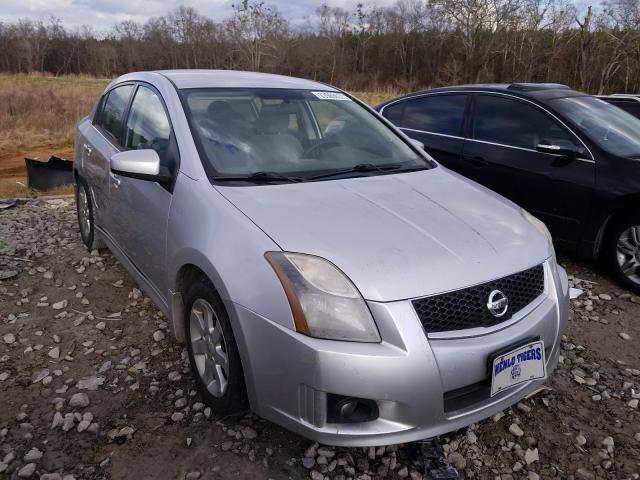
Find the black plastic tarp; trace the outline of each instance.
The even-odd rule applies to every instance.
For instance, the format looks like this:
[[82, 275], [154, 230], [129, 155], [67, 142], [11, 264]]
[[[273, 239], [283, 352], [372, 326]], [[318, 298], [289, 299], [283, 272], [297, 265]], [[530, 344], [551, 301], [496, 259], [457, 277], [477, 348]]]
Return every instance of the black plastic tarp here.
[[51, 156], [47, 162], [43, 162], [31, 159], [25, 158], [28, 180], [28, 187], [37, 190], [44, 191], [52, 189], [58, 186], [70, 184], [74, 183], [72, 162], [53, 156]]

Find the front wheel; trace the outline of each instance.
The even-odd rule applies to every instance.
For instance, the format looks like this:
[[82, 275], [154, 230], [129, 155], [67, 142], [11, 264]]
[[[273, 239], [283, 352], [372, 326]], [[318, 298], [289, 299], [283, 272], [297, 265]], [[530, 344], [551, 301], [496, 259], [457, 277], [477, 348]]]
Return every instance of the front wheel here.
[[247, 398], [243, 370], [236, 343], [226, 311], [222, 302], [209, 281], [198, 281], [187, 291], [186, 300], [185, 336], [190, 364], [198, 388], [205, 402], [216, 412], [225, 413], [241, 412], [247, 409]]
[[608, 240], [608, 244], [604, 253], [608, 264], [613, 274], [624, 287], [633, 292], [640, 294], [640, 215], [629, 215], [624, 218], [617, 221], [612, 225]]

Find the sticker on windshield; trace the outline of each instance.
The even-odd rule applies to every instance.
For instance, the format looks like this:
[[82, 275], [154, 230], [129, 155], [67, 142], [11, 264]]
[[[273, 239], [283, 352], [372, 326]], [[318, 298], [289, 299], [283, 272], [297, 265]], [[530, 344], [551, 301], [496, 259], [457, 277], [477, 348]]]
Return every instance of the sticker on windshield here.
[[327, 100], [351, 101], [351, 99], [342, 93], [336, 92], [318, 91], [320, 92], [310, 92], [315, 96], [320, 99]]

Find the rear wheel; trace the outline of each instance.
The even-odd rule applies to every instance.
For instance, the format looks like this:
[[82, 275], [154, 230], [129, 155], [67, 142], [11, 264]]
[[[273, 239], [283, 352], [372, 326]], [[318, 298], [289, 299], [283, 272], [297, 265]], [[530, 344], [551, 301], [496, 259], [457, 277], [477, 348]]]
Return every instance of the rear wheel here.
[[199, 390], [205, 402], [217, 412], [226, 413], [234, 413], [246, 410], [248, 406], [243, 370], [235, 340], [225, 308], [210, 282], [201, 280], [193, 284], [186, 295], [186, 304], [185, 335], [190, 365]]
[[605, 252], [607, 262], [614, 275], [621, 284], [628, 289], [636, 293], [640, 293], [640, 215], [633, 214], [616, 221], [611, 227], [608, 238], [608, 244]]
[[76, 187], [76, 202], [78, 222], [82, 241], [90, 251], [97, 247], [94, 245], [95, 231], [93, 207], [87, 183], [81, 178], [79, 178]]

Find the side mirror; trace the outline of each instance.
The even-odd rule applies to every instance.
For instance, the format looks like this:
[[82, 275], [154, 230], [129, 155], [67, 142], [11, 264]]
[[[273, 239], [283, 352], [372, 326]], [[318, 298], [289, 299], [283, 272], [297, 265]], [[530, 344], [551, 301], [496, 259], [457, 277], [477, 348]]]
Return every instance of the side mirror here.
[[167, 169], [160, 165], [160, 159], [156, 151], [149, 149], [142, 149], [140, 150], [131, 150], [122, 152], [115, 154], [111, 157], [110, 167], [112, 172], [122, 176], [161, 183], [165, 183], [170, 182], [172, 178]]
[[421, 150], [424, 150], [424, 143], [416, 139], [410, 139], [411, 144], [415, 147]]
[[571, 143], [563, 140], [543, 140], [537, 145], [536, 150], [541, 153], [551, 154], [573, 159], [577, 158], [581, 153], [580, 149]]

